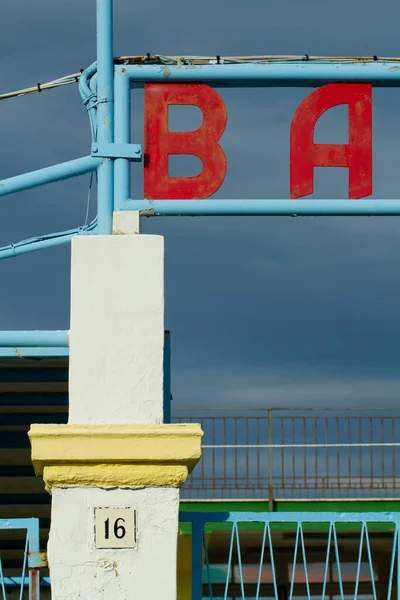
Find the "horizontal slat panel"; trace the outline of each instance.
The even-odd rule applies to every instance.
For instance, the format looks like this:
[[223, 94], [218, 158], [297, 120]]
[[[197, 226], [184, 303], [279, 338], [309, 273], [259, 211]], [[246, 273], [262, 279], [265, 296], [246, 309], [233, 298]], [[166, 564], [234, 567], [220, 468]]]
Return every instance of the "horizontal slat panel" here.
[[24, 549], [25, 545], [22, 539], [21, 542], [18, 542], [19, 546], [13, 548], [12, 545], [8, 547], [1, 546], [1, 555], [2, 563], [5, 564], [11, 560], [17, 560], [22, 562], [24, 554]]
[[32, 406], [34, 407], [39, 406], [68, 406], [68, 393], [62, 392], [56, 393], [26, 392], [24, 393], [0, 393], [0, 406]]
[[[13, 405], [15, 406], [9, 405], [4, 406], [0, 404], [0, 420], [2, 414], [30, 414], [30, 415], [46, 413], [63, 414], [68, 414], [68, 406], [37, 406]], [[1, 393], [0, 396], [1, 399]]]
[[64, 368], [54, 368], [50, 369], [46, 368], [39, 369], [21, 368], [16, 369], [14, 368], [8, 369], [0, 368], [0, 383], [19, 382], [68, 382], [68, 370]]
[[46, 358], [42, 359], [34, 358], [36, 359], [28, 358], [24, 359], [16, 356], [15, 358], [3, 358], [0, 362], [0, 369], [4, 368], [5, 369], [13, 368], [14, 369], [23, 369], [28, 368], [33, 370], [37, 369], [50, 368], [68, 368], [69, 359], [64, 357], [58, 358]]
[[10, 506], [0, 505], [0, 518], [12, 519], [13, 518], [32, 518], [30, 517], [39, 518], [50, 519], [50, 512], [51, 508], [50, 505], [32, 505], [14, 505]]
[[6, 506], [27, 505], [45, 505], [51, 503], [51, 496], [47, 494], [6, 494], [0, 493], [0, 505]]
[[27, 433], [29, 429], [29, 426], [25, 425], [8, 425], [6, 426], [0, 425], [0, 437], [2, 433], [3, 432], [10, 431], [8, 432], [14, 431], [25, 432]]
[[17, 466], [0, 466], [0, 477], [7, 477], [15, 479], [28, 477], [30, 476], [34, 476], [34, 470], [33, 465], [29, 466]]
[[21, 573], [22, 565], [23, 561], [21, 557], [17, 558], [11, 558], [2, 560], [2, 564], [4, 571], [5, 576], [9, 576], [8, 569], [19, 569], [19, 575], [21, 575]]
[[68, 383], [46, 382], [36, 382], [34, 383], [0, 383], [0, 394], [2, 393], [31, 392], [44, 392], [48, 393], [53, 392], [59, 392], [68, 393]]
[[[26, 530], [6, 530], [0, 529], [0, 547], [4, 547], [5, 543], [9, 541], [9, 540], [14, 541], [21, 543], [25, 540]], [[40, 527], [40, 540], [47, 540], [49, 533], [49, 527]]]
[[0, 431], [0, 448], [19, 449], [30, 448], [30, 444], [28, 436], [27, 430], [25, 431]]
[[31, 453], [30, 449], [12, 448], [0, 448], [0, 466], [32, 466], [31, 457]]
[[42, 477], [31, 476], [33, 477], [0, 477], [0, 494], [46, 494]]
[[6, 426], [25, 425], [29, 427], [32, 423], [45, 424], [49, 423], [60, 424], [66, 424], [68, 420], [68, 414], [66, 413], [43, 413], [39, 414], [33, 413], [18, 413], [0, 414], [0, 426]]
[[[40, 537], [42, 550], [46, 548], [50, 524], [51, 498], [45, 491], [42, 479], [35, 476], [31, 459], [31, 452], [28, 433], [31, 423], [66, 423], [68, 418], [68, 361], [4, 361], [0, 361], [0, 518], [22, 518], [39, 517], [41, 526]], [[21, 561], [25, 540], [25, 530], [15, 531], [0, 531], [0, 549], [4, 569], [10, 573], [20, 573]]]

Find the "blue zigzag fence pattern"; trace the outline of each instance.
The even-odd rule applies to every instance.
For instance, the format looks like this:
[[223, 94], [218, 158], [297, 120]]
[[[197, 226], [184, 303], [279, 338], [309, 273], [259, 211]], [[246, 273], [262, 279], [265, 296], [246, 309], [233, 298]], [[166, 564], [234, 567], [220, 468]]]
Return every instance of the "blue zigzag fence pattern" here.
[[317, 598], [324, 600], [392, 600], [400, 598], [400, 513], [238, 513], [189, 513], [181, 513], [180, 520], [192, 535], [192, 600], [264, 600], [269, 597], [278, 600], [313, 600]]

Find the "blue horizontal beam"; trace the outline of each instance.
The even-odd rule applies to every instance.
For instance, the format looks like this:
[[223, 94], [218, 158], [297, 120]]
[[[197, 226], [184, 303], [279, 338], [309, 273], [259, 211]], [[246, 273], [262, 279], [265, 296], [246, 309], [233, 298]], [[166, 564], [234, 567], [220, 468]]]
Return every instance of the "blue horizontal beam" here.
[[69, 347], [19, 347], [0, 347], [0, 359], [5, 358], [17, 358], [15, 359], [31, 358], [40, 359], [69, 357]]
[[127, 65], [117, 67], [118, 71], [131, 79], [132, 83], [157, 82], [202, 82], [209, 83], [216, 87], [221, 86], [237, 87], [246, 86], [250, 87], [265, 86], [316, 86], [336, 82], [369, 82], [374, 85], [383, 87], [400, 86], [400, 62], [356, 62], [330, 61], [325, 62], [319, 61], [299, 61], [275, 62], [259, 64], [186, 65]]
[[21, 530], [25, 529], [29, 531], [38, 523], [38, 519], [34, 518], [17, 518], [5, 519], [1, 518], [0, 521], [0, 530]]
[[143, 200], [130, 200], [124, 203], [120, 210], [127, 210], [140, 211], [141, 216], [239, 216], [361, 216], [400, 216], [400, 200], [321, 200], [309, 199], [307, 200], [155, 200], [149, 201]]
[[322, 513], [312, 512], [293, 513], [289, 512], [274, 513], [260, 512], [190, 512], [183, 511], [179, 513], [179, 521], [196, 523], [202, 525], [209, 523], [225, 522], [228, 523], [290, 523], [294, 524], [327, 523], [335, 524], [342, 523], [388, 523], [400, 524], [400, 512], [347, 512], [343, 513], [327, 512]]
[[0, 347], [28, 347], [67, 348], [69, 344], [68, 335], [68, 331], [24, 331], [12, 330], [10, 331], [0, 331]]
[[89, 173], [95, 171], [101, 163], [103, 159], [90, 156], [85, 157], [55, 165], [0, 181], [0, 196], [3, 196], [44, 185]]

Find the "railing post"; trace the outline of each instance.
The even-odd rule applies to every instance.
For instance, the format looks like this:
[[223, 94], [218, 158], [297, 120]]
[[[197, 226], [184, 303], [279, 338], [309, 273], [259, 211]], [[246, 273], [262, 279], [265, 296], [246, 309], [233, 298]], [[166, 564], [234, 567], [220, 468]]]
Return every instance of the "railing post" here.
[[[39, 562], [40, 540], [39, 519], [30, 519], [29, 528], [27, 529], [28, 543], [28, 551], [29, 587], [29, 600], [40, 600], [40, 575], [38, 563]], [[29, 564], [33, 562], [35, 564]], [[23, 586], [23, 581], [21, 585]]]
[[272, 471], [273, 467], [273, 459], [272, 436], [272, 410], [270, 407], [267, 411], [268, 437], [268, 496], [269, 512], [273, 512], [273, 475]]

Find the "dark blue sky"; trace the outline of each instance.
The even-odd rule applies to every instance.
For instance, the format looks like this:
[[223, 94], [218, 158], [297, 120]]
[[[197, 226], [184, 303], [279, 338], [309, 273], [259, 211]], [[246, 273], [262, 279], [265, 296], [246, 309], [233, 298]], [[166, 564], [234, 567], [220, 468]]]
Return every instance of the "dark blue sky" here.
[[[166, 326], [172, 330], [173, 356], [173, 389], [176, 405], [294, 406], [329, 405], [397, 406], [400, 387], [399, 371], [400, 291], [398, 268], [400, 249], [400, 220], [393, 218], [252, 218], [153, 219], [143, 222], [143, 232], [166, 235]], [[397, 56], [400, 12], [394, 0], [375, 3], [355, 0], [321, 1], [204, 0], [200, 5], [181, 0], [142, 2], [115, 0], [115, 55], [160, 54], [230, 55], [285, 54]], [[77, 71], [95, 60], [95, 1], [4, 0], [0, 9], [1, 91], [8, 92]], [[311, 90], [302, 89], [222, 90], [228, 113], [228, 127], [221, 141], [229, 161], [226, 182], [217, 195], [221, 198], [286, 198], [289, 193], [289, 126], [297, 105]], [[76, 86], [0, 102], [0, 178], [4, 178], [90, 153], [89, 123]], [[69, 327], [69, 247], [65, 247], [1, 262], [0, 329], [56, 329]], [[0, 204], [0, 240], [2, 245], [34, 235], [76, 227], [85, 220], [89, 176], [3, 198]], [[398, 159], [400, 148], [399, 90], [374, 90], [374, 198], [399, 198]], [[347, 196], [347, 170], [343, 169], [316, 169], [316, 195], [325, 199]], [[320, 118], [315, 137], [318, 142], [345, 142], [347, 137], [346, 111], [338, 107]], [[133, 93], [133, 141], [142, 142], [142, 93]], [[194, 108], [175, 113], [176, 127], [192, 127], [199, 122]], [[195, 172], [199, 164], [190, 158], [174, 162], [175, 173]], [[141, 165], [133, 169], [135, 197], [141, 197]]]

